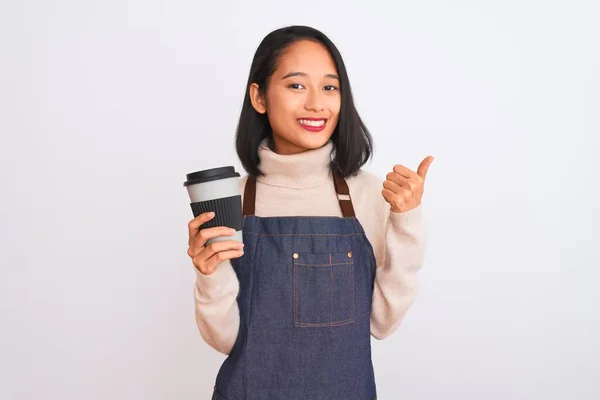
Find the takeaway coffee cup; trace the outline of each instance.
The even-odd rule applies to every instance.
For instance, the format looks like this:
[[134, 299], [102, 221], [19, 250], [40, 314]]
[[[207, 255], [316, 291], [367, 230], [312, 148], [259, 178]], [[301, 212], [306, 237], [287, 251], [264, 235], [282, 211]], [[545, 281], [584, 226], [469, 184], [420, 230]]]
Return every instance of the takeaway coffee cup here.
[[187, 189], [191, 203], [190, 203], [194, 217], [206, 212], [215, 212], [215, 217], [203, 225], [201, 229], [224, 226], [237, 230], [234, 236], [224, 236], [209, 240], [207, 244], [217, 241], [235, 240], [243, 243], [242, 231], [243, 221], [241, 197], [239, 186], [239, 175], [232, 166], [227, 166], [194, 172], [186, 175], [186, 180], [183, 184]]

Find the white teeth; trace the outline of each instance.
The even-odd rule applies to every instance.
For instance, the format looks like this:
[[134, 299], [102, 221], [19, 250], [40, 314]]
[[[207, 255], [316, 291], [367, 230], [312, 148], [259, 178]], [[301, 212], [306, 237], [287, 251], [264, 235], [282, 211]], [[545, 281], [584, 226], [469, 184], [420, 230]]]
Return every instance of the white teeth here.
[[324, 120], [319, 120], [315, 121], [309, 120], [305, 120], [299, 119], [301, 120], [298, 120], [300, 124], [309, 126], [318, 127], [323, 126], [325, 122]]

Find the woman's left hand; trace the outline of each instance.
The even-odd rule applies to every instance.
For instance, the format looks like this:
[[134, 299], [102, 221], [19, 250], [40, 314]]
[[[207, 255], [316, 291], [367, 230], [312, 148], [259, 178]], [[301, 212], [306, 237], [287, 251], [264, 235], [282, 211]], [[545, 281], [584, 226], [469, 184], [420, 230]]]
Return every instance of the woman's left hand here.
[[434, 159], [432, 156], [427, 156], [420, 164], [416, 173], [403, 165], [395, 165], [392, 172], [387, 174], [383, 186], [382, 194], [385, 200], [390, 204], [392, 212], [401, 213], [408, 211], [415, 208], [420, 205], [424, 190], [424, 186], [427, 172]]

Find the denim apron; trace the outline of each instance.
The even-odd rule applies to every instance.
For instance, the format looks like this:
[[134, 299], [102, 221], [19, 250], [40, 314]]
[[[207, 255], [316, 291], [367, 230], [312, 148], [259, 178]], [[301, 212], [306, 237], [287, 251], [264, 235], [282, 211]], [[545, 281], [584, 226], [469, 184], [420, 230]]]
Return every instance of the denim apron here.
[[254, 215], [256, 188], [256, 179], [250, 176], [246, 184], [243, 208], [244, 219], [243, 234], [245, 255], [231, 261], [240, 284], [240, 289], [237, 299], [240, 315], [240, 326], [234, 346], [219, 370], [213, 393], [212, 400], [376, 400], [376, 388], [371, 357], [370, 328], [370, 314], [376, 263], [372, 247], [355, 215], [347, 184], [337, 170], [332, 174], [343, 217], [258, 217]]

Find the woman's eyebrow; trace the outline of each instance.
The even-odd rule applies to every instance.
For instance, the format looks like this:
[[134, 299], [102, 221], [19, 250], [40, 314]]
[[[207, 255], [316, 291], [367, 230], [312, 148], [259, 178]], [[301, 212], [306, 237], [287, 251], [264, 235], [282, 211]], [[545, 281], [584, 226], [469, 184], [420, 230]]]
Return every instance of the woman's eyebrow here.
[[[307, 74], [303, 72], [290, 72], [283, 77], [282, 80], [287, 78], [297, 76], [308, 77], [308, 74]], [[334, 74], [326, 74], [325, 77], [328, 78], [337, 79], [339, 82], [339, 78], [338, 75]]]

